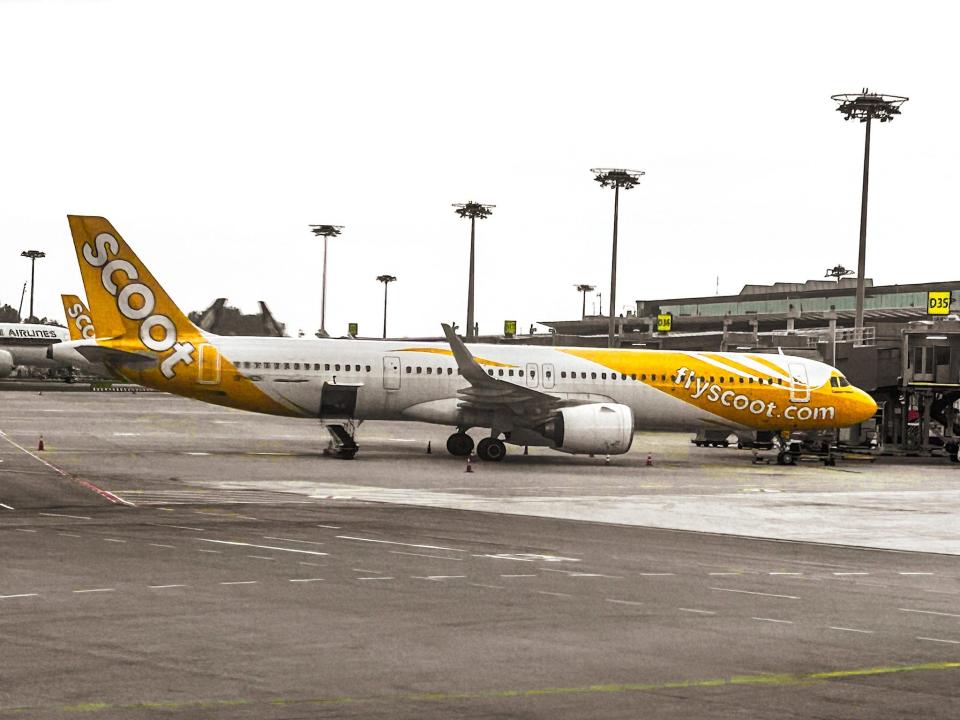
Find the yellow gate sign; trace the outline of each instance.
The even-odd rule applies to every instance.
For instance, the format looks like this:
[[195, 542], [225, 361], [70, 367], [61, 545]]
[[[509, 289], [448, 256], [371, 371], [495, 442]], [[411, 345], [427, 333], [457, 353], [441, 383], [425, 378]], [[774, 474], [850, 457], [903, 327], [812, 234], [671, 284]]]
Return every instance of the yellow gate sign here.
[[348, 323], [348, 335], [351, 337], [356, 337], [358, 333], [358, 323]]
[[929, 291], [927, 294], [927, 315], [946, 315], [950, 313], [950, 308], [952, 297], [951, 291]]
[[670, 332], [672, 328], [672, 313], [657, 314], [657, 332]]
[[510, 337], [514, 337], [516, 334], [517, 321], [513, 320], [504, 320], [504, 336], [509, 338]]

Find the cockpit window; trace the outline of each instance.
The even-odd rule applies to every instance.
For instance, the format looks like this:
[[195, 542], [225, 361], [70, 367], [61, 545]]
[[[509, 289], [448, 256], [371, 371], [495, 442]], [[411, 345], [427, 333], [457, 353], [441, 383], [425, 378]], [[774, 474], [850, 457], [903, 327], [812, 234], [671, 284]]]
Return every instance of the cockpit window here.
[[850, 387], [851, 385], [848, 380], [844, 377], [840, 376], [834, 376], [830, 378], [830, 383], [832, 388]]

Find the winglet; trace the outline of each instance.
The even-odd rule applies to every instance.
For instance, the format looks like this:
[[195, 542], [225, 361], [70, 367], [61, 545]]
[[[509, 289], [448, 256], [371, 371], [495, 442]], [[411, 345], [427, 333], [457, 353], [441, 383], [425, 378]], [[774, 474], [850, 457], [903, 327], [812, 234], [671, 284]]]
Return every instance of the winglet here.
[[461, 375], [473, 384], [480, 378], [486, 378], [487, 374], [476, 361], [461, 339], [456, 334], [451, 326], [445, 323], [441, 323], [442, 327], [447, 340], [450, 345]]

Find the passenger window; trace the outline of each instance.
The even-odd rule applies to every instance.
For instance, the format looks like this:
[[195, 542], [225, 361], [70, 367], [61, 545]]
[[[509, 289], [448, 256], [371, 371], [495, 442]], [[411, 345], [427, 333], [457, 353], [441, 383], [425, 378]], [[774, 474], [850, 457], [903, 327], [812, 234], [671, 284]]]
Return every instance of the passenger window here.
[[545, 377], [549, 378], [552, 377], [552, 373], [550, 371], [546, 371], [545, 373]]
[[744, 384], [744, 378], [741, 376], [739, 379], [739, 383], [742, 384]]
[[514, 371], [513, 369], [509, 369], [508, 372], [508, 376], [513, 377], [514, 375]]
[[432, 374], [432, 369], [431, 367], [427, 367], [426, 370], [427, 374]]
[[581, 372], [581, 379], [586, 379], [587, 375], [586, 372]]
[[294, 368], [295, 370], [299, 370], [300, 368], [300, 363], [294, 363]]
[[360, 372], [361, 368], [362, 367], [358, 364], [355, 365], [355, 370], [356, 372]]
[[412, 370], [412, 367], [410, 366], [406, 366], [406, 372], [407, 374], [411, 374]]
[[335, 364], [334, 367], [335, 371], [340, 371], [341, 367], [340, 368], [340, 364]]
[[261, 363], [259, 362], [255, 362], [253, 366], [257, 369], [261, 368]]
[[749, 384], [753, 384], [754, 383], [754, 379], [755, 378], [751, 377], [749, 379]]
[[518, 375], [519, 377], [523, 377], [524, 373], [524, 371], [522, 370], [518, 370]]
[[535, 370], [531, 370], [529, 374], [530, 376], [530, 378], [534, 378], [536, 374], [536, 372]]
[[492, 369], [488, 369], [488, 371], [487, 371], [490, 376], [493, 376], [493, 371]]
[[504, 371], [502, 368], [498, 370], [498, 375], [501, 377], [505, 376], [504, 375]]
[[365, 367], [365, 371], [368, 373], [371, 372], [371, 367], [370, 365], [366, 365]]
[[597, 379], [597, 373], [595, 372], [591, 372], [591, 379]]
[[635, 381], [637, 379], [637, 375], [635, 374], [631, 374], [631, 379]]
[[601, 379], [606, 380], [607, 378], [607, 374], [605, 373], [601, 373]]
[[417, 374], [422, 374], [422, 368], [421, 366], [417, 366], [416, 371]]
[[646, 374], [641, 374], [641, 380], [645, 381], [646, 379]]
[[324, 364], [324, 369], [325, 371], [329, 371], [330, 369], [330, 364], [326, 363], [328, 364]]
[[713, 383], [714, 381], [714, 376], [710, 376], [710, 382]]
[[777, 382], [780, 386], [781, 385], [783, 384], [783, 380], [779, 378], [778, 377]]
[[448, 367], [447, 369], [447, 373], [448, 375], [452, 375], [453, 369], [454, 368]]
[[561, 379], [565, 379], [567, 375], [566, 372], [567, 371], [561, 371]]

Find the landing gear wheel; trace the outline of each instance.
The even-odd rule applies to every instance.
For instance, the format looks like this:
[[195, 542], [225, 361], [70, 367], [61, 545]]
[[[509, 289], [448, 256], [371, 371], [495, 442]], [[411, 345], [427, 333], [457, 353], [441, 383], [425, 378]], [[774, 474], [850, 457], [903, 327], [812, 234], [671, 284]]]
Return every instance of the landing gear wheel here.
[[788, 451], [780, 451], [777, 456], [777, 465], [795, 465], [797, 461], [797, 457], [795, 453]]
[[459, 457], [467, 457], [473, 452], [474, 446], [474, 440], [467, 434], [460, 431], [449, 436], [446, 443], [447, 451], [452, 455]]
[[498, 461], [502, 460], [506, 453], [506, 449], [504, 443], [498, 439], [492, 438], [482, 438], [477, 445], [477, 454], [479, 458], [485, 461]]
[[960, 462], [960, 456], [958, 456], [958, 451], [960, 451], [960, 446], [954, 443], [950, 443], [946, 445], [946, 450], [950, 461], [955, 463]]

